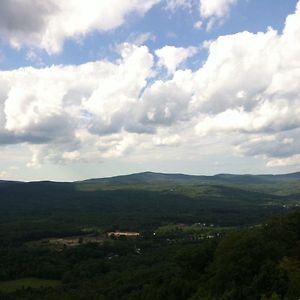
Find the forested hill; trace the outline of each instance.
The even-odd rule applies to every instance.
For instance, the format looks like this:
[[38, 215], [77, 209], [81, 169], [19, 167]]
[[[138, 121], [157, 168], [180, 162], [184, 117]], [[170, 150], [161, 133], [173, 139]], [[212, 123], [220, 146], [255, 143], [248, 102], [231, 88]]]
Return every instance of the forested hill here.
[[[240, 229], [227, 229], [226, 234], [218, 237], [193, 241], [181, 231], [176, 239], [170, 238], [145, 236], [137, 240], [111, 240], [101, 244], [85, 244], [60, 250], [56, 250], [44, 242], [29, 243], [22, 246], [0, 247], [0, 300], [62, 300], [66, 299], [79, 300], [206, 300], [297, 300], [300, 296], [300, 211], [281, 217], [277, 217], [267, 221], [263, 225]], [[24, 284], [29, 287], [23, 289]]]
[[[0, 300], [70, 299], [75, 300], [128, 300], [169, 300], [294, 300], [300, 297], [299, 221], [300, 191], [299, 173], [283, 175], [238, 175], [194, 176], [179, 174], [145, 173], [76, 182], [0, 182]], [[116, 237], [118, 232], [134, 234], [136, 238]]]
[[110, 187], [111, 189], [120, 188], [144, 188], [149, 189], [151, 186], [157, 188], [164, 186], [168, 186], [172, 188], [176, 186], [224, 186], [241, 189], [248, 191], [265, 193], [282, 196], [298, 194], [300, 195], [300, 172], [287, 174], [273, 175], [269, 174], [261, 175], [255, 175], [247, 174], [243, 175], [227, 174], [219, 174], [212, 176], [177, 174], [172, 174], [147, 172], [104, 178], [90, 179], [73, 183], [84, 189], [95, 190]]
[[243, 175], [227, 174], [219, 174], [212, 176], [195, 175], [177, 174], [172, 174], [149, 172], [143, 172], [134, 174], [119, 176], [105, 178], [91, 179], [82, 182], [89, 183], [96, 183], [115, 184], [138, 183], [168, 182], [180, 183], [201, 184], [224, 184], [228, 183], [259, 184], [265, 184], [279, 182], [284, 182], [291, 181], [300, 180], [300, 172], [287, 174], [275, 175], [265, 174], [267, 175], [255, 175], [247, 174]]
[[[83, 184], [81, 183], [90, 184], [131, 184], [162, 183], [194, 184], [267, 184], [288, 182], [300, 180], [300, 172], [274, 175], [270, 174], [255, 175], [249, 174], [219, 174], [211, 176], [201, 175], [190, 175], [178, 173], [167, 173], [144, 172], [126, 175], [114, 176], [112, 177], [96, 178], [73, 182], [76, 184]], [[13, 184], [24, 183], [19, 181], [12, 181], [0, 180], [0, 186]], [[41, 181], [41, 183], [46, 183], [51, 181]]]

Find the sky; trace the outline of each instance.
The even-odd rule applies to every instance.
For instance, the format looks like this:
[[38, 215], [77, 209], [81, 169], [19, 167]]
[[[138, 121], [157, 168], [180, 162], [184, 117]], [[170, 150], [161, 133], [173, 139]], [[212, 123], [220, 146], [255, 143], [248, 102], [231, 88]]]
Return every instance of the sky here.
[[210, 175], [220, 173], [252, 174], [297, 172], [300, 168], [300, 1], [292, 0], [71, 0], [0, 0], [0, 180], [46, 180], [69, 181], [146, 171]]

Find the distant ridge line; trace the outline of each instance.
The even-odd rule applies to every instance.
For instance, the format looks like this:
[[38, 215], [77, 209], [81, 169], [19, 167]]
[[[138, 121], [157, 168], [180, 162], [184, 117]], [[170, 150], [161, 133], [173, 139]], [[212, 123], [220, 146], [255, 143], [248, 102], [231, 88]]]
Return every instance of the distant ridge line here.
[[220, 173], [213, 175], [199, 175], [179, 173], [164, 173], [149, 171], [141, 172], [105, 177], [93, 178], [82, 180], [64, 182], [60, 181], [43, 180], [29, 181], [0, 180], [0, 186], [25, 183], [38, 183], [42, 184], [61, 183], [77, 184], [84, 183], [122, 183], [159, 182], [161, 181], [193, 183], [242, 183], [268, 183], [282, 181], [300, 180], [300, 172], [287, 173], [281, 174], [242, 174]]
[[261, 174], [257, 175], [249, 174], [237, 174], [221, 173], [214, 175], [194, 175], [179, 173], [163, 173], [147, 171], [146, 172], [134, 173], [126, 175], [121, 175], [108, 177], [87, 179], [88, 180], [79, 181], [77, 182], [84, 183], [128, 183], [169, 181], [180, 182], [180, 181], [198, 183], [214, 182], [219, 183], [230, 182], [239, 183], [266, 183], [274, 181], [281, 181], [296, 180], [300, 179], [300, 172], [289, 173], [285, 174]]

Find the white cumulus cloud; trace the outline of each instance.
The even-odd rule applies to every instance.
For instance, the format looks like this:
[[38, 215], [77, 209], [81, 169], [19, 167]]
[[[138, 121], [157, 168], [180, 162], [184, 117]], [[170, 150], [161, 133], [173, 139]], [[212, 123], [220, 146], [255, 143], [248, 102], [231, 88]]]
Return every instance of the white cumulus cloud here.
[[99, 0], [47, 0], [43, 1], [31, 0], [2, 0], [0, 12], [0, 37], [14, 47], [19, 48], [25, 45], [31, 47], [35, 47], [44, 49], [49, 53], [55, 53], [61, 50], [66, 39], [77, 39], [83, 37], [89, 33], [95, 31], [107, 31], [112, 30], [122, 25], [127, 17], [132, 13], [143, 15], [161, 0]]
[[236, 4], [238, 0], [199, 0], [200, 2], [200, 13], [202, 17], [209, 20], [208, 24], [207, 25], [207, 29], [210, 30], [215, 23], [216, 22], [221, 19], [228, 16], [230, 12], [231, 7]]
[[[300, 153], [299, 135], [300, 125], [300, 3], [295, 12], [287, 18], [283, 32], [279, 33], [271, 28], [259, 33], [244, 32], [220, 37], [208, 44], [208, 59], [196, 70], [184, 69], [184, 62], [198, 51], [194, 48], [183, 48], [166, 46], [152, 53], [148, 47], [125, 44], [119, 47], [119, 58], [113, 61], [102, 60], [77, 66], [55, 66], [37, 69], [32, 67], [0, 72], [0, 141], [1, 145], [18, 144], [29, 144], [33, 155], [28, 166], [36, 166], [47, 161], [58, 163], [112, 159], [133, 154], [137, 157], [154, 153], [161, 159], [172, 156], [195, 157], [200, 154], [216, 151], [220, 154], [229, 144], [240, 155], [260, 157], [271, 167], [297, 164]], [[157, 71], [155, 54], [158, 58], [158, 64], [169, 71], [168, 77], [163, 79]], [[176, 153], [166, 150], [176, 146]]]
[[182, 64], [189, 58], [195, 55], [198, 51], [199, 50], [195, 47], [191, 47], [187, 48], [171, 46], [164, 46], [164, 47], [155, 51], [156, 56], [159, 58], [158, 65], [161, 66], [165, 67], [168, 71], [170, 73], [174, 73], [178, 67]]

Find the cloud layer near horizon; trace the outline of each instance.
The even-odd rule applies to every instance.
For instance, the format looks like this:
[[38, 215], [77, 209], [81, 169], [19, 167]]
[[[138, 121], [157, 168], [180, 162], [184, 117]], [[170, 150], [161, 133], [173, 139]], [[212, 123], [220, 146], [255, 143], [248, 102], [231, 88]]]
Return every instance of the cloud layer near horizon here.
[[[153, 52], [146, 46], [138, 46], [127, 43], [118, 46], [119, 56], [115, 61], [102, 60], [76, 66], [55, 66], [39, 69], [30, 67], [0, 72], [0, 143], [4, 145], [25, 143], [29, 144], [32, 151], [32, 157], [27, 166], [36, 166], [47, 161], [58, 163], [99, 160], [123, 156], [134, 151], [137, 155], [157, 147], [192, 147], [200, 140], [208, 137], [217, 139], [219, 144], [232, 140], [232, 148], [238, 155], [260, 156], [265, 158], [268, 166], [300, 165], [300, 146], [298, 137], [300, 132], [300, 1], [295, 13], [287, 17], [283, 34], [272, 29], [257, 33], [244, 32], [220, 37], [204, 44], [208, 51], [207, 60], [195, 70], [182, 69], [184, 62], [199, 51], [194, 48], [164, 47]], [[10, 33], [12, 45], [19, 46], [27, 39], [33, 45], [40, 45], [50, 52], [60, 51], [65, 38], [86, 32], [74, 29], [73, 25], [60, 37], [50, 38], [50, 45], [45, 39], [44, 29], [49, 26], [37, 18], [34, 22], [41, 22], [39, 31], [34, 33], [29, 29], [37, 24], [30, 24], [22, 29], [16, 24], [15, 35]], [[99, 30], [108, 30], [120, 25], [127, 14], [134, 11], [143, 13], [158, 1], [123, 1], [129, 5], [120, 8], [119, 17], [113, 22], [105, 21], [105, 28], [99, 23], [85, 24]], [[157, 74], [160, 67], [166, 67], [168, 74], [165, 78]], [[48, 8], [43, 6], [43, 10], [47, 15]], [[207, 17], [214, 16], [207, 11]], [[5, 1], [9, 10], [9, 1]], [[196, 153], [201, 150], [194, 147]]]

